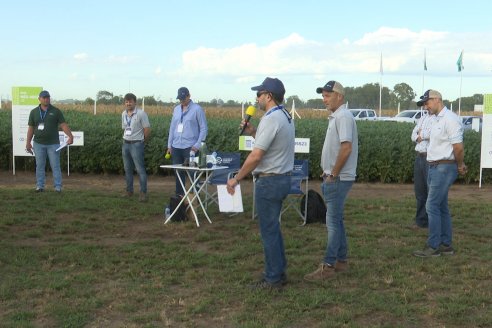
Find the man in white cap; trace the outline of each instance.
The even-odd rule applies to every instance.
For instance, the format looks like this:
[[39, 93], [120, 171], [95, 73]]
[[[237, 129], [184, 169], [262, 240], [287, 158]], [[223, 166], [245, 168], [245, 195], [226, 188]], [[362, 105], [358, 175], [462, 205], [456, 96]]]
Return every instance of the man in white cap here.
[[426, 206], [429, 221], [428, 226], [429, 235], [425, 247], [421, 250], [414, 251], [413, 255], [419, 257], [435, 257], [443, 255], [454, 255], [452, 244], [452, 227], [451, 218], [448, 206], [448, 195], [449, 189], [456, 179], [458, 174], [463, 175], [468, 171], [464, 161], [463, 130], [462, 124], [458, 116], [444, 106], [441, 94], [437, 91], [428, 89], [417, 103], [418, 107], [424, 105], [431, 115], [435, 116], [431, 129], [429, 144], [427, 150], [427, 160], [429, 165], [428, 178], [428, 194]]

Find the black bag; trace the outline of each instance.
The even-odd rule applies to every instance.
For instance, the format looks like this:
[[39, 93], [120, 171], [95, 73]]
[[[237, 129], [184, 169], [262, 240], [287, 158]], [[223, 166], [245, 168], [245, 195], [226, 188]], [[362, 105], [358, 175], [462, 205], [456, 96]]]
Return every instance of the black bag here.
[[[314, 222], [325, 223], [326, 221], [326, 213], [327, 209], [323, 199], [321, 195], [314, 190], [310, 189], [307, 194], [307, 210], [306, 223], [316, 223]], [[304, 215], [306, 194], [301, 198], [300, 208], [302, 215]]]
[[[187, 220], [186, 211], [187, 206], [186, 202], [183, 202], [179, 207], [177, 211], [174, 215], [171, 220], [174, 221], [185, 221]], [[170, 199], [170, 212], [173, 213], [173, 212], [176, 208], [182, 199], [182, 196], [172, 196]]]

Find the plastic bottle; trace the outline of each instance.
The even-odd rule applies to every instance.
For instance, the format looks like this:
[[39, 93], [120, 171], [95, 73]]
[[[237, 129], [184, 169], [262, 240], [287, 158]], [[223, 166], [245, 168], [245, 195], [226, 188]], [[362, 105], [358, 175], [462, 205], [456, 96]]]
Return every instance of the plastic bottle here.
[[189, 166], [192, 167], [196, 166], [195, 157], [195, 153], [192, 149], [190, 152], [189, 161]]
[[170, 216], [171, 214], [169, 206], [166, 206], [165, 209], [165, 219], [167, 220]]
[[203, 168], [207, 166], [207, 157], [208, 149], [205, 141], [204, 139], [201, 143], [200, 151], [199, 156], [199, 167]]

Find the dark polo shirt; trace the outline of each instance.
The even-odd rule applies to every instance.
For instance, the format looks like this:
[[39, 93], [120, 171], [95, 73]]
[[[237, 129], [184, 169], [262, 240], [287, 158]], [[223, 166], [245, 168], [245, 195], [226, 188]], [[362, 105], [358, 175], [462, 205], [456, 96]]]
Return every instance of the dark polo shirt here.
[[[42, 110], [39, 106], [31, 110], [28, 121], [28, 125], [34, 127], [34, 142], [45, 145], [58, 144], [60, 143], [59, 138], [59, 125], [65, 122], [64, 116], [60, 110], [50, 104], [42, 120], [41, 114]], [[44, 129], [39, 131], [38, 127], [41, 122], [44, 122]]]

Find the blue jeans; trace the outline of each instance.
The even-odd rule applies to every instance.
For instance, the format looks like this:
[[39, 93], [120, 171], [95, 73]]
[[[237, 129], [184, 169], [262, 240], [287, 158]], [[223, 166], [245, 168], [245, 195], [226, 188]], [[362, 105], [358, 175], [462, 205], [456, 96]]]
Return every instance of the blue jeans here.
[[136, 168], [139, 178], [140, 188], [140, 192], [147, 193], [147, 175], [144, 162], [144, 142], [130, 143], [123, 142], [122, 149], [122, 154], [124, 166], [125, 173], [126, 187], [126, 191], [133, 193], [134, 190], [133, 185], [133, 181], [134, 169]]
[[451, 218], [448, 206], [448, 192], [450, 187], [456, 179], [458, 174], [457, 165], [453, 163], [448, 164], [429, 165], [428, 182], [429, 191], [426, 205], [429, 221], [429, 233], [427, 245], [435, 249], [437, 248], [442, 244], [450, 246], [452, 242], [452, 229]]
[[258, 214], [259, 227], [263, 244], [265, 265], [264, 272], [264, 279], [270, 283], [275, 283], [280, 281], [285, 275], [287, 264], [284, 247], [283, 237], [281, 232], [279, 219], [283, 201], [290, 190], [290, 176], [279, 175], [281, 176], [271, 176], [258, 178], [255, 183], [255, 202]]
[[[183, 164], [186, 158], [189, 158], [191, 149], [191, 147], [183, 149], [176, 148], [172, 147], [171, 152], [172, 150], [172, 163], [175, 164]], [[178, 176], [178, 174], [176, 174], [175, 183], [175, 191], [176, 195], [184, 195], [185, 193], [180, 183]], [[186, 185], [186, 178], [187, 174], [183, 171], [182, 170], [179, 174], [184, 185]], [[198, 154], [195, 155], [198, 156]]]
[[51, 168], [53, 174], [54, 186], [56, 190], [61, 190], [62, 186], [62, 178], [60, 164], [60, 153], [55, 150], [61, 145], [57, 144], [46, 145], [33, 142], [33, 146], [35, 155], [36, 165], [36, 187], [43, 189], [45, 188], [45, 177], [46, 159], [48, 157]]
[[334, 265], [336, 261], [347, 261], [347, 256], [348, 248], [344, 223], [344, 206], [347, 195], [353, 185], [353, 181], [341, 181], [338, 177], [333, 181], [326, 181], [322, 183], [321, 188], [327, 208], [326, 219], [326, 224], [328, 232], [328, 241], [324, 259], [324, 263]]
[[428, 195], [428, 188], [427, 183], [429, 166], [425, 156], [421, 156], [417, 155], [414, 164], [414, 189], [416, 200], [416, 209], [415, 224], [420, 227], [428, 227], [428, 217], [426, 209], [426, 203]]

